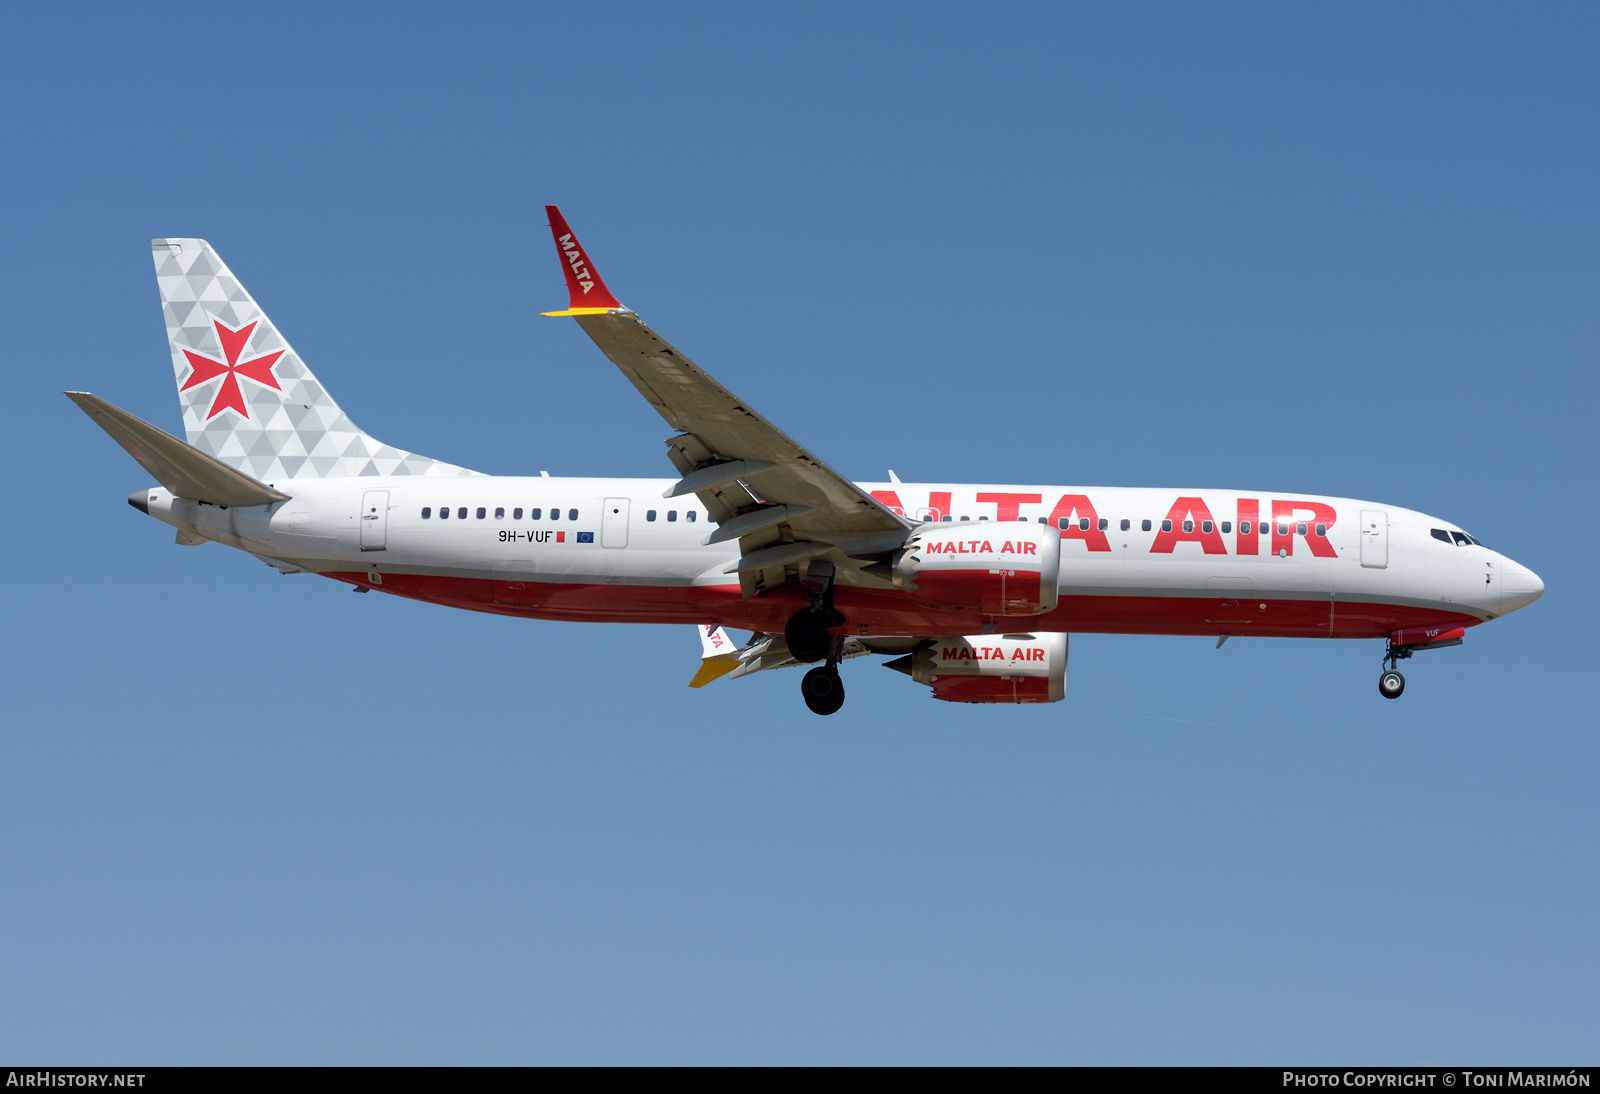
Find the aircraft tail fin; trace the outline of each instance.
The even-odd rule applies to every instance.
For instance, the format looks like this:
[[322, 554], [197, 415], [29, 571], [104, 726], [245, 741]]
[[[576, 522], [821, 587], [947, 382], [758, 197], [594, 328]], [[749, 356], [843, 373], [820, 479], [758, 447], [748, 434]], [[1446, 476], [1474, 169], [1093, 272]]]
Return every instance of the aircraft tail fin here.
[[366, 435], [352, 423], [209, 244], [202, 239], [168, 238], [151, 241], [188, 444], [257, 480], [269, 483], [291, 479], [394, 475], [458, 476], [477, 473], [385, 445]]

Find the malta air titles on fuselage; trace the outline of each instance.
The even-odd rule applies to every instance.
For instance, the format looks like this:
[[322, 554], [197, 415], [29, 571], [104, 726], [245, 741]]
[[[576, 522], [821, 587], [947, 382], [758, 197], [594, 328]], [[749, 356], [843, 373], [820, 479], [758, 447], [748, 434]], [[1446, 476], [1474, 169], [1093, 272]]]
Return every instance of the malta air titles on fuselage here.
[[[1339, 553], [1331, 537], [1341, 521], [1339, 510], [1327, 499], [1267, 497], [1231, 495], [1220, 498], [1218, 492], [1192, 492], [1175, 495], [1152, 490], [1100, 491], [1100, 506], [1089, 494], [1026, 489], [980, 490], [968, 495], [936, 488], [919, 491], [899, 483], [892, 488], [871, 489], [872, 496], [895, 512], [921, 521], [961, 521], [998, 522], [1033, 521], [1058, 526], [1064, 546], [1075, 540], [1088, 552], [1113, 553], [1112, 539], [1121, 532], [1154, 535], [1142, 550], [1150, 554], [1173, 554], [1181, 544], [1192, 543], [1205, 555], [1294, 555], [1297, 541], [1314, 557], [1337, 558]], [[952, 550], [947, 542], [939, 550]]]

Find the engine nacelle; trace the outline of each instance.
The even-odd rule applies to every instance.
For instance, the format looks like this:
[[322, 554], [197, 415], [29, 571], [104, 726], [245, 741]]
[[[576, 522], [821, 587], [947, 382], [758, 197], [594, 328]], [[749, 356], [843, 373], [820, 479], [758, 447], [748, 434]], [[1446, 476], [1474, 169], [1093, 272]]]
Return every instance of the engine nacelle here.
[[1037, 634], [991, 635], [939, 638], [934, 644], [888, 665], [933, 688], [934, 698], [948, 701], [980, 703], [1039, 703], [1060, 701], [1064, 696], [1069, 637], [1064, 633]]
[[889, 574], [897, 587], [912, 593], [919, 603], [932, 607], [971, 611], [1000, 616], [1021, 616], [1047, 613], [1056, 607], [1059, 593], [1060, 535], [1055, 526], [1020, 522], [967, 522], [924, 525], [894, 559]]

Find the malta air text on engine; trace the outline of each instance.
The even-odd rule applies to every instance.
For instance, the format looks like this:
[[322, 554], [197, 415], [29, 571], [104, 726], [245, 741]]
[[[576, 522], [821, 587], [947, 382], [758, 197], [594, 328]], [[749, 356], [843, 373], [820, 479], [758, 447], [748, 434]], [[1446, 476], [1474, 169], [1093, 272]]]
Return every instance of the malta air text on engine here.
[[1013, 662], [1043, 662], [1047, 660], [1046, 650], [1042, 648], [1016, 647], [1009, 649], [999, 646], [974, 646], [962, 644], [954, 646], [945, 645], [941, 647], [941, 661], [986, 661], [995, 660]]
[[1020, 542], [1004, 541], [997, 552], [989, 540], [950, 541], [930, 543], [926, 549], [930, 553], [979, 554], [1005, 554], [1009, 553], [1037, 555], [1039, 544], [1031, 542]]
[[[1164, 517], [1103, 516], [1088, 495], [1063, 493], [1047, 515], [1037, 518], [1039, 523], [1058, 529], [1061, 541], [1080, 541], [1088, 552], [1112, 552], [1111, 534], [1136, 532], [1154, 533], [1149, 554], [1172, 554], [1180, 543], [1196, 543], [1206, 555], [1294, 555], [1296, 539], [1302, 541], [1313, 557], [1338, 558], [1338, 554], [1328, 535], [1338, 520], [1335, 508], [1325, 502], [1305, 499], [1269, 499], [1264, 507], [1260, 498], [1233, 498], [1232, 512], [1213, 513], [1210, 503], [1198, 496], [1180, 496], [1171, 503]], [[896, 490], [873, 490], [871, 495], [894, 512], [930, 522], [953, 521], [951, 491], [931, 491], [925, 508], [907, 508]], [[1017, 492], [977, 492], [974, 499], [979, 507], [995, 506], [993, 520], [1001, 523], [1033, 519], [1022, 515], [1022, 507], [1044, 505], [1042, 494]], [[927, 549], [934, 552], [985, 553], [984, 541], [952, 539]]]

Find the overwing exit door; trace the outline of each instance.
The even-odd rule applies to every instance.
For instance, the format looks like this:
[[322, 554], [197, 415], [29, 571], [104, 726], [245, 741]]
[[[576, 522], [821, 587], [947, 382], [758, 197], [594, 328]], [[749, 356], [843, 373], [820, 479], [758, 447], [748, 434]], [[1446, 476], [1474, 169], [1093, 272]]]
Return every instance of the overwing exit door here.
[[630, 500], [626, 498], [606, 498], [603, 503], [601, 544], [605, 548], [626, 548], [628, 541], [628, 527]]
[[364, 493], [359, 517], [360, 521], [360, 550], [365, 551], [386, 550], [388, 501], [389, 491], [372, 490]]

